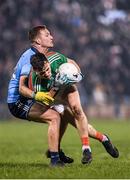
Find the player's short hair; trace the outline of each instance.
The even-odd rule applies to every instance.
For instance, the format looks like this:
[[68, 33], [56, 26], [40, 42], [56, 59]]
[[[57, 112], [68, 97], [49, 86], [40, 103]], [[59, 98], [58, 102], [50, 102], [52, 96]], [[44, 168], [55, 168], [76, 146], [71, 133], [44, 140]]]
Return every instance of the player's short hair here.
[[33, 55], [32, 54], [30, 61], [30, 63], [35, 71], [42, 71], [45, 63], [48, 62], [48, 61], [45, 55], [41, 53], [37, 53]]
[[29, 30], [28, 35], [28, 39], [29, 37], [30, 42], [33, 42], [41, 30], [45, 30], [46, 28], [46, 26], [44, 25], [38, 25], [40, 26], [36, 26]]

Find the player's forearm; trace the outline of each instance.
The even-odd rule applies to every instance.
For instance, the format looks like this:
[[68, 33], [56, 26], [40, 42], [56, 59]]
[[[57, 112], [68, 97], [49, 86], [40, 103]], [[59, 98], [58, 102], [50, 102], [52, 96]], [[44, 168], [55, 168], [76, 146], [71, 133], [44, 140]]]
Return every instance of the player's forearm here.
[[52, 87], [48, 93], [51, 97], [54, 97], [58, 91], [55, 87], [53, 89]]
[[19, 93], [23, 96], [29, 98], [33, 98], [34, 94], [34, 92], [25, 86], [21, 86], [19, 89]]
[[26, 86], [26, 82], [28, 79], [28, 77], [26, 76], [22, 76], [20, 77], [19, 88], [19, 93], [23, 96], [29, 98], [33, 98], [34, 96], [34, 92]]
[[74, 60], [70, 59], [68, 59], [68, 62], [74, 64], [77, 68], [79, 72], [81, 71], [79, 66]]

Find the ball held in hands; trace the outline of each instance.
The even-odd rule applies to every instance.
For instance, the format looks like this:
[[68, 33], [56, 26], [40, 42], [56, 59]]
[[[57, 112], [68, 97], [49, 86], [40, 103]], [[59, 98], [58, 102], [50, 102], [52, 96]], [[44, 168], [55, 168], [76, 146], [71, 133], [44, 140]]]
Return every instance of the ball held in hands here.
[[71, 63], [66, 63], [62, 64], [59, 68], [55, 79], [55, 83], [58, 87], [59, 84], [59, 86], [64, 85], [69, 85], [77, 83], [81, 81], [83, 77], [82, 73], [80, 72], [79, 71], [75, 65]]

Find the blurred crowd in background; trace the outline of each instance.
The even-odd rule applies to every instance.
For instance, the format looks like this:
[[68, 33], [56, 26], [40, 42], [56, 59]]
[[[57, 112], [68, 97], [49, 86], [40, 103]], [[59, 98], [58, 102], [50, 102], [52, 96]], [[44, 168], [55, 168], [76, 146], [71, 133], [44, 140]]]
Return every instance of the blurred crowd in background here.
[[32, 27], [38, 25], [45, 24], [51, 32], [54, 37], [55, 46], [54, 50], [58, 51], [73, 59], [75, 59], [80, 66], [83, 74], [85, 75], [83, 80], [80, 85], [81, 97], [84, 104], [108, 104], [112, 102], [116, 104], [124, 103], [130, 105], [130, 4], [129, 0], [16, 0], [0, 0], [0, 78], [0, 103], [6, 103], [7, 89], [8, 83], [16, 63], [25, 49], [29, 47], [28, 36], [27, 32]]

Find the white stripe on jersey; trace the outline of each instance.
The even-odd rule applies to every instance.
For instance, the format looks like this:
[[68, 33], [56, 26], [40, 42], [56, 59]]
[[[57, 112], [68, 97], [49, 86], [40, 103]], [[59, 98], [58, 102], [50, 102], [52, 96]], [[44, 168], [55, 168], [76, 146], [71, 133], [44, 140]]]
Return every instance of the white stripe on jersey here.
[[60, 58], [59, 54], [55, 53], [57, 54], [55, 54], [50, 57], [48, 57], [49, 62], [50, 62], [54, 59], [59, 57]]
[[40, 82], [41, 82], [39, 78], [37, 77], [36, 76], [35, 85], [36, 86], [34, 86], [36, 90], [36, 92], [40, 91], [41, 89]]
[[39, 77], [38, 82], [38, 91], [41, 91], [41, 81]]
[[49, 63], [51, 64], [55, 61], [60, 59], [61, 58], [57, 58], [52, 61]]

